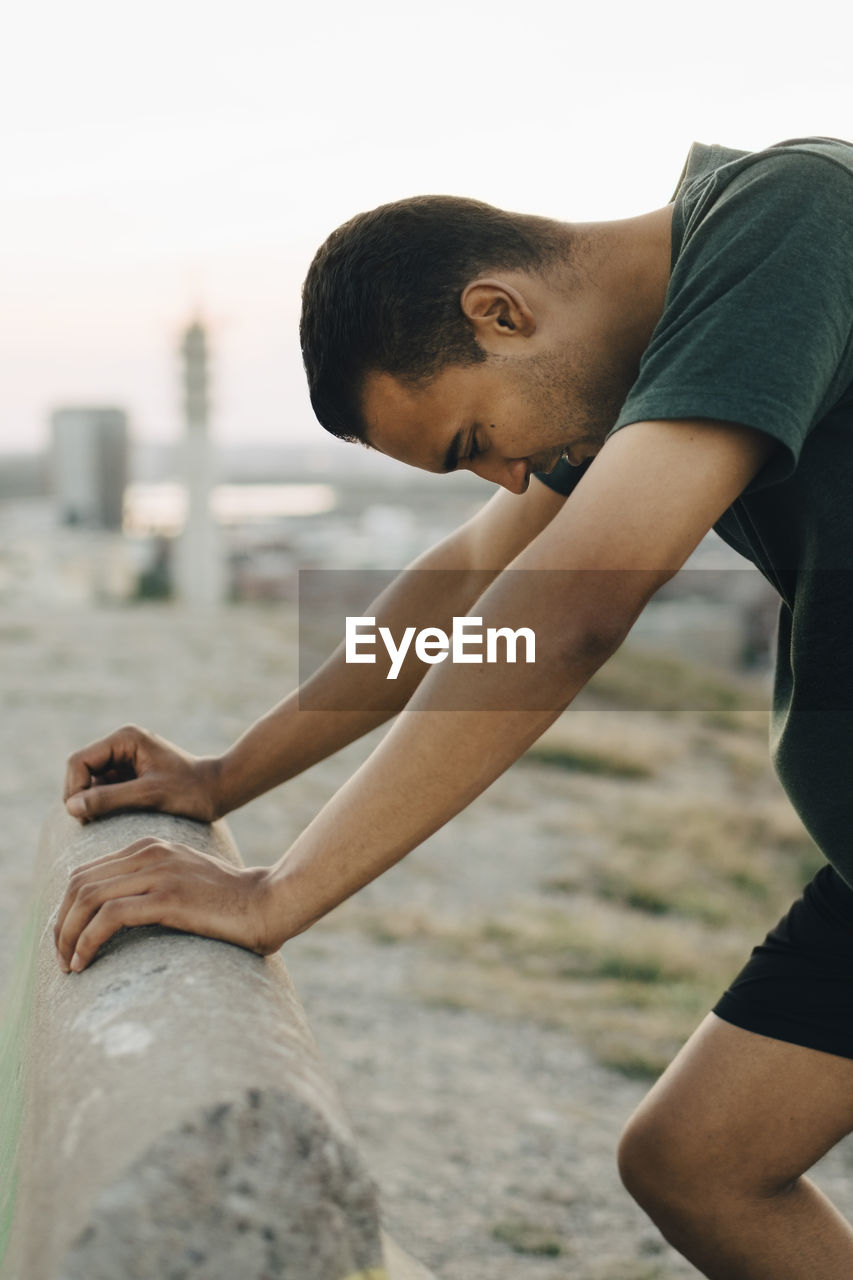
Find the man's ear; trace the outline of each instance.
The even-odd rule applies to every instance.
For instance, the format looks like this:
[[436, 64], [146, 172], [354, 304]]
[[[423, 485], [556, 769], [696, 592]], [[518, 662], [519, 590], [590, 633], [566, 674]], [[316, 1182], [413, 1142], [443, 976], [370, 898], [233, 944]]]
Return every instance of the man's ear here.
[[518, 289], [497, 277], [477, 278], [468, 284], [461, 294], [460, 303], [464, 313], [472, 324], [477, 341], [487, 351], [504, 351], [504, 346], [495, 347], [495, 343], [502, 344], [509, 338], [530, 337], [535, 332], [537, 325], [535, 316], [527, 300]]

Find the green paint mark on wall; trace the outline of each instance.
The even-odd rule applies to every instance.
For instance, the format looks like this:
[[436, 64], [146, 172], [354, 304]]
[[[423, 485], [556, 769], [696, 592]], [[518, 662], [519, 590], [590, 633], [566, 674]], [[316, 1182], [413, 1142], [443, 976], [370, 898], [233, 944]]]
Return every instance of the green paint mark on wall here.
[[19, 943], [6, 992], [0, 1025], [0, 1267], [5, 1256], [9, 1241], [15, 1206], [18, 1176], [17, 1160], [24, 1098], [24, 1057], [32, 1008], [37, 956], [36, 927], [40, 914], [37, 902], [33, 900]]

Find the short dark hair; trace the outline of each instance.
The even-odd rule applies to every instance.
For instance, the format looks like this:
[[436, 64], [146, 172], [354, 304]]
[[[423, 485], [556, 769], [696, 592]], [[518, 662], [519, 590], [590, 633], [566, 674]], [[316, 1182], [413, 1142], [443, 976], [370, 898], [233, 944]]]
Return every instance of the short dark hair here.
[[565, 245], [565, 231], [559, 224], [533, 216], [510, 213], [479, 201], [449, 196], [421, 196], [395, 202], [355, 216], [332, 233], [316, 253], [303, 286], [300, 338], [313, 409], [322, 426], [343, 440], [363, 440], [365, 432], [361, 403], [365, 379], [369, 373], [389, 373], [411, 384], [424, 384], [450, 364], [473, 364], [486, 358], [459, 303], [465, 285], [488, 269], [544, 267]]

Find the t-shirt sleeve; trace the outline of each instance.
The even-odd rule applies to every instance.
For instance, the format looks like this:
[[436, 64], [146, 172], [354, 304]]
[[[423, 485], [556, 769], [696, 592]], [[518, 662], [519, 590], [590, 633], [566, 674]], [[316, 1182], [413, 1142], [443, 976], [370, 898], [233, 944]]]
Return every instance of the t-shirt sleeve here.
[[699, 202], [688, 215], [681, 249], [672, 273], [665, 308], [613, 431], [639, 420], [711, 418], [745, 424], [769, 434], [782, 445], [750, 487], [757, 488], [782, 480], [795, 469], [805, 437], [819, 419], [843, 396], [851, 381], [851, 326], [853, 322], [853, 174], [838, 163], [816, 155], [801, 152], [763, 157], [737, 175], [708, 208]]

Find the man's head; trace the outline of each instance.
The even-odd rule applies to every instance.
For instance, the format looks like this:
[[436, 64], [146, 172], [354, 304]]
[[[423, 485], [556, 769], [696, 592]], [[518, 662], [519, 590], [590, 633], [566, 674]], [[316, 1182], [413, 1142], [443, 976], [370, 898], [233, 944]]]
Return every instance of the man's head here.
[[[509, 213], [474, 200], [429, 195], [398, 202], [358, 215], [333, 233], [314, 257], [304, 287], [300, 334], [312, 405], [322, 425], [342, 439], [362, 441], [408, 464], [437, 472], [464, 466], [516, 492], [523, 492], [532, 471], [550, 469], [564, 452], [575, 463], [598, 451], [635, 374], [638, 357], [632, 290], [619, 235], [608, 237], [599, 230], [614, 223], [581, 228], [540, 218]], [[601, 265], [601, 274], [590, 274], [590, 263]]]
[[361, 402], [367, 374], [384, 372], [411, 386], [424, 385], [448, 365], [470, 365], [487, 359], [459, 302], [466, 284], [486, 272], [497, 270], [542, 270], [568, 249], [559, 224], [544, 219], [509, 213], [478, 201], [447, 196], [424, 196], [403, 200], [358, 215], [333, 232], [314, 257], [304, 285], [300, 334], [312, 405], [322, 426], [342, 439], [363, 440], [367, 434]]

